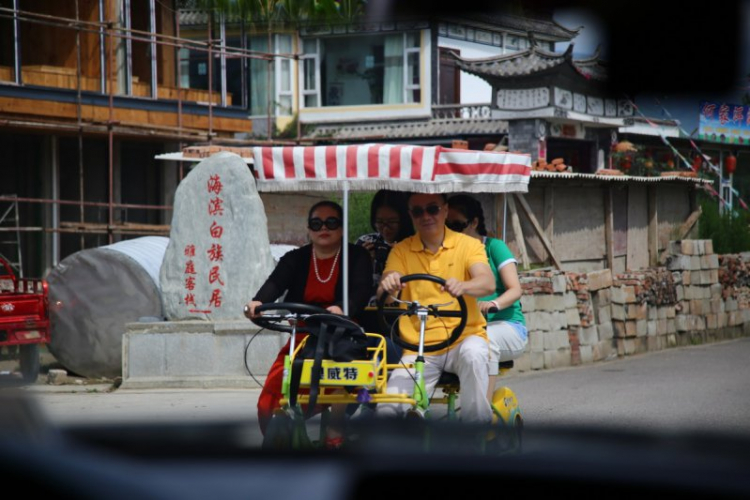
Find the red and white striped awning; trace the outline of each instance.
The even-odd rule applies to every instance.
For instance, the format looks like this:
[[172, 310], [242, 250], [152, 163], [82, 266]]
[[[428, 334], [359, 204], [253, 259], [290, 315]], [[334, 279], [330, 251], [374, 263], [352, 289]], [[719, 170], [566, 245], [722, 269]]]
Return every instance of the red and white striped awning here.
[[345, 188], [354, 191], [364, 191], [384, 189], [430, 193], [468, 192], [527, 192], [531, 173], [531, 157], [525, 154], [454, 149], [437, 146], [430, 147], [407, 145], [379, 144], [362, 145], [298, 147], [253, 147], [254, 167], [259, 191], [333, 191]]

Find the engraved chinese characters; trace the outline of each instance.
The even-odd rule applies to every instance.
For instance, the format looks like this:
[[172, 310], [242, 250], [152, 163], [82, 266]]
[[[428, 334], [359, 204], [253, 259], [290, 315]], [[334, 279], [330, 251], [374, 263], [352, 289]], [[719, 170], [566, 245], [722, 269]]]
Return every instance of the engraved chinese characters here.
[[239, 156], [227, 152], [206, 159], [188, 174], [177, 189], [169, 243], [161, 271], [161, 285], [166, 317], [170, 320], [191, 319], [225, 320], [243, 318], [242, 307], [263, 283], [272, 270], [274, 263], [269, 245], [265, 212], [249, 168]]

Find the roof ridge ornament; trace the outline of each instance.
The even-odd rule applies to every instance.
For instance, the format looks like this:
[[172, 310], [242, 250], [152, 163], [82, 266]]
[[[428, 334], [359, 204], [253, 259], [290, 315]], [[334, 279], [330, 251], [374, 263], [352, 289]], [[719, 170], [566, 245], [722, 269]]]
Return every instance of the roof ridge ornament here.
[[571, 42], [563, 55], [563, 58], [570, 61], [571, 63], [573, 60], [573, 54], [574, 44], [575, 43]]

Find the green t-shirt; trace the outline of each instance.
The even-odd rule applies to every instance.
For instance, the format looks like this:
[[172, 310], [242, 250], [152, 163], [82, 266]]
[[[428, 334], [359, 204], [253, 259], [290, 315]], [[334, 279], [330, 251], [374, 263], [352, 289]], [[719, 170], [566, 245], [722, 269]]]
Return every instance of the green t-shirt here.
[[[507, 245], [501, 240], [488, 237], [485, 240], [485, 248], [490, 266], [496, 281], [496, 290], [494, 294], [478, 299], [486, 301], [495, 299], [506, 291], [500, 276], [499, 270], [506, 265], [518, 263]], [[487, 319], [488, 322], [499, 321], [511, 321], [520, 323], [525, 325], [525, 320], [521, 308], [520, 300], [518, 300], [510, 306], [498, 312], [490, 314]]]

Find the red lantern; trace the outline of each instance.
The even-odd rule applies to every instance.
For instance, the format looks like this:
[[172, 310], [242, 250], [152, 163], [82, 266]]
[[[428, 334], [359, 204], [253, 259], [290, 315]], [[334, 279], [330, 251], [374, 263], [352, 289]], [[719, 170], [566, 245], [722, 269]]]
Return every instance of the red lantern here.
[[696, 155], [693, 159], [692, 169], [695, 173], [699, 171], [702, 164], [702, 160], [701, 155]]
[[725, 171], [728, 177], [729, 176], [731, 175], [735, 172], [736, 168], [736, 157], [732, 154], [730, 153], [725, 159], [724, 161]]

